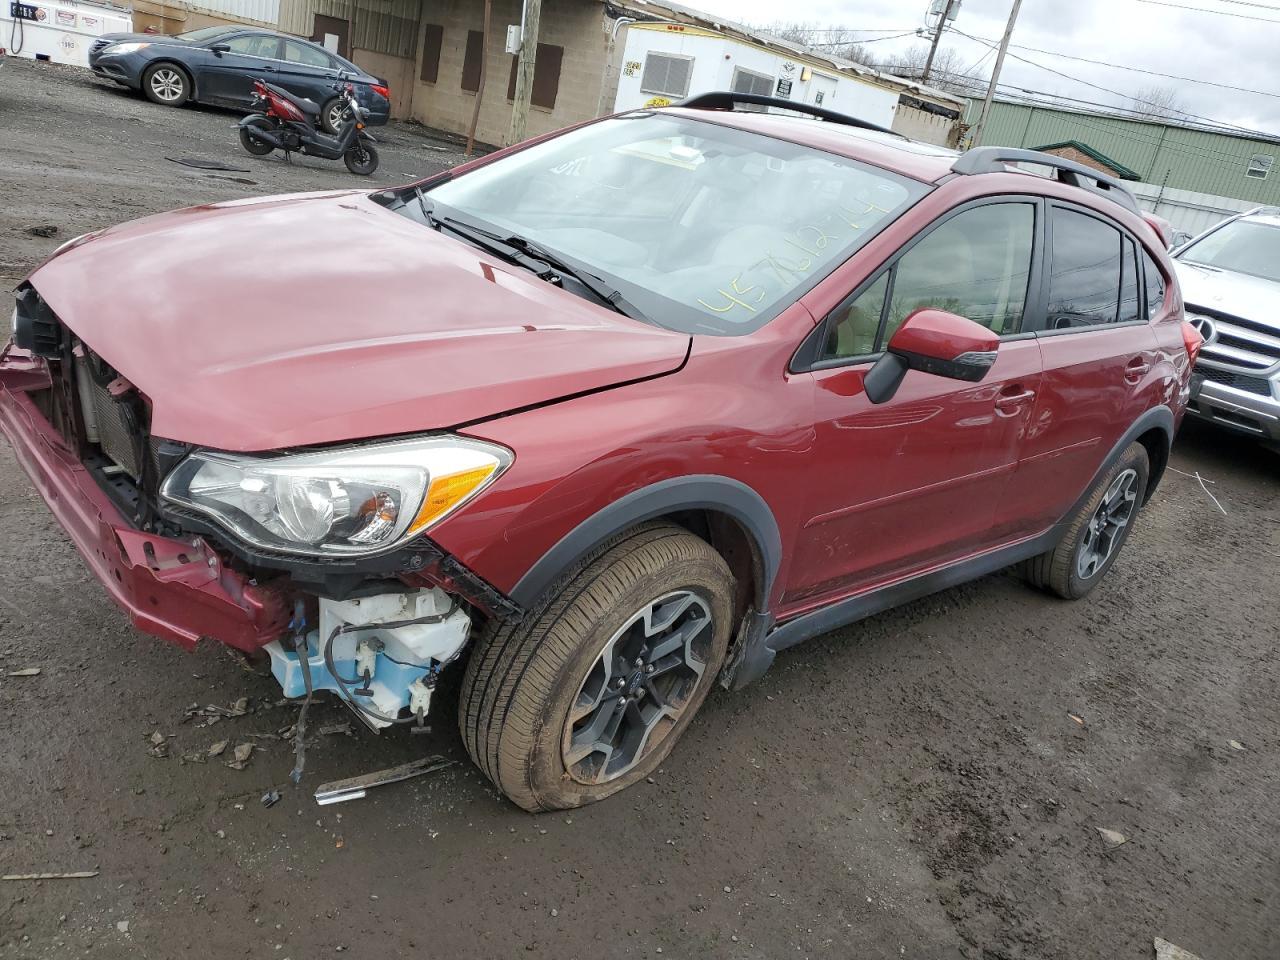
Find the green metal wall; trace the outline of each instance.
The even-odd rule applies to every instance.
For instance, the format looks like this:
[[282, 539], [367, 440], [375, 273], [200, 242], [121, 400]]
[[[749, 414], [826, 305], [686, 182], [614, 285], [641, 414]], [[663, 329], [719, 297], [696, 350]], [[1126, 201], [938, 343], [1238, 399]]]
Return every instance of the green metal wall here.
[[[1264, 180], [1244, 176], [1251, 156], [1262, 154], [1280, 159], [1280, 142], [1204, 132], [1155, 122], [1145, 122], [1011, 103], [995, 102], [982, 136], [982, 144], [1032, 148], [1075, 139], [1133, 169], [1148, 183], [1264, 204], [1280, 204], [1280, 161], [1273, 164], [1269, 176]], [[982, 102], [970, 101], [965, 119], [970, 125], [976, 121]]]

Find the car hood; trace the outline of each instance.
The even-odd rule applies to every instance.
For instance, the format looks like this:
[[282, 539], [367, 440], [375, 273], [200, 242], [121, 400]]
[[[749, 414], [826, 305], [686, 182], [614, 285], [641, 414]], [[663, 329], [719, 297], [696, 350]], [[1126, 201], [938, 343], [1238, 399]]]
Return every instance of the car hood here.
[[126, 42], [169, 43], [176, 43], [189, 46], [190, 42], [179, 40], [175, 37], [158, 34], [123, 32], [99, 35], [95, 40], [106, 40], [108, 44]]
[[144, 393], [152, 405], [152, 433], [157, 436], [232, 451], [254, 451], [435, 430], [678, 370], [688, 356], [690, 337], [633, 321], [384, 208], [362, 192], [271, 197], [188, 208], [120, 225], [70, 242], [31, 275], [30, 281], [65, 325]]
[[1174, 260], [1187, 312], [1194, 313], [1194, 307], [1220, 312], [1250, 320], [1280, 330], [1280, 283], [1249, 275], [1196, 264], [1186, 261]]

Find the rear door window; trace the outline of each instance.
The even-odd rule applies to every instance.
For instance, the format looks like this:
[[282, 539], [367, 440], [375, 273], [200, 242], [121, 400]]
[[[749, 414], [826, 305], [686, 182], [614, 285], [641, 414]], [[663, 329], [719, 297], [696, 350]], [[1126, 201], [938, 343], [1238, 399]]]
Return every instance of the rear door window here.
[[330, 69], [333, 64], [331, 58], [322, 51], [310, 46], [287, 40], [284, 45], [285, 49], [284, 60], [320, 69]]
[[1053, 207], [1051, 215], [1050, 274], [1047, 325], [1049, 329], [1067, 329], [1115, 323], [1119, 315], [1119, 295], [1121, 283], [1122, 235], [1119, 230], [1092, 216], [1061, 207]]

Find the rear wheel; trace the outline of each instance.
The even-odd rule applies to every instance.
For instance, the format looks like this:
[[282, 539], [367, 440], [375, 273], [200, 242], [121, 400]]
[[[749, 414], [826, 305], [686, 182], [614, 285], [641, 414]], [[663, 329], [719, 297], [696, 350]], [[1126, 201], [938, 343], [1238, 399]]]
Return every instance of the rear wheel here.
[[258, 156], [264, 156], [271, 153], [275, 149], [273, 145], [254, 136], [253, 127], [260, 126], [267, 130], [266, 120], [255, 120], [248, 126], [239, 127], [239, 138], [244, 149], [251, 154]]
[[358, 141], [348, 149], [343, 158], [346, 166], [354, 174], [368, 176], [377, 170], [379, 163], [378, 153], [372, 144]]
[[1149, 475], [1149, 457], [1143, 445], [1136, 442], [1129, 445], [1114, 466], [1098, 479], [1086, 500], [1069, 522], [1066, 534], [1056, 548], [1025, 562], [1021, 571], [1028, 582], [1066, 599], [1079, 599], [1094, 589], [1110, 568], [1130, 534], [1146, 489]]
[[660, 523], [643, 526], [605, 546], [552, 589], [550, 598], [521, 621], [489, 630], [469, 660], [460, 701], [460, 724], [467, 749], [478, 766], [511, 801], [530, 811], [576, 807], [599, 800], [651, 774], [666, 757], [708, 694], [726, 653], [732, 627], [734, 579], [722, 557], [703, 540], [674, 525]]
[[142, 77], [142, 89], [147, 98], [155, 103], [168, 106], [180, 106], [190, 97], [191, 86], [188, 76], [181, 68], [171, 63], [162, 63], [148, 67]]
[[331, 134], [337, 134], [343, 123], [345, 108], [342, 100], [337, 97], [333, 97], [322, 106], [321, 115], [321, 123], [325, 131]]

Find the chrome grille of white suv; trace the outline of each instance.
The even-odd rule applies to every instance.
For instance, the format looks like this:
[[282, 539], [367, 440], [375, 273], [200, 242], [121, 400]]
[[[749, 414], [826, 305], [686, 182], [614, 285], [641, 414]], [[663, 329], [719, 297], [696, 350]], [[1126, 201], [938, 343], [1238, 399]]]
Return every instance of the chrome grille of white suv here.
[[1219, 365], [1242, 371], [1263, 371], [1280, 363], [1280, 332], [1259, 323], [1213, 310], [1187, 305], [1186, 317], [1206, 338], [1200, 357]]

